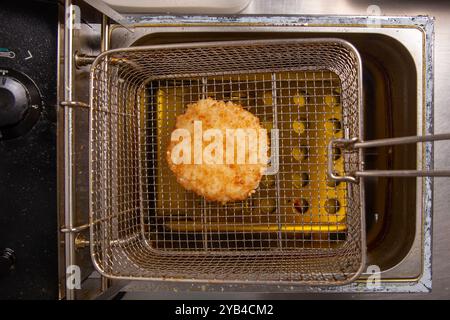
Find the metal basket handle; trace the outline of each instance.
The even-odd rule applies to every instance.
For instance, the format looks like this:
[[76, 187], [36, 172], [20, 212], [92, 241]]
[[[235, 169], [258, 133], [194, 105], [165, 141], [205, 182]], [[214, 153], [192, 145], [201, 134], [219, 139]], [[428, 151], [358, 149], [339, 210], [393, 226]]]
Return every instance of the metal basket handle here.
[[389, 146], [406, 144], [444, 140], [450, 140], [450, 133], [445, 133], [443, 134], [439, 134], [423, 136], [413, 136], [394, 138], [380, 139], [368, 141], [361, 141], [357, 138], [347, 139], [332, 139], [328, 145], [328, 174], [331, 179], [337, 181], [358, 182], [357, 177], [421, 177], [425, 176], [432, 177], [450, 177], [450, 170], [370, 170], [356, 171], [350, 174], [339, 176], [335, 174], [333, 163], [333, 149], [336, 147], [340, 147], [348, 149], [361, 149], [365, 148]]

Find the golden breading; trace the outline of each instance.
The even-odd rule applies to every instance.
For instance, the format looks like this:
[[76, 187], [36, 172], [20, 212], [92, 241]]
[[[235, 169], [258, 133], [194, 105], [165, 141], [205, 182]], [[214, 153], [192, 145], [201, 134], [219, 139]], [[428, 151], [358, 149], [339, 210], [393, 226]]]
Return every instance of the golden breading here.
[[[180, 141], [171, 141], [167, 151], [167, 160], [170, 168], [176, 176], [178, 182], [186, 189], [192, 191], [210, 201], [217, 201], [223, 203], [244, 200], [253, 193], [260, 183], [263, 174], [267, 167], [267, 163], [258, 158], [258, 162], [249, 162], [249, 152], [256, 152], [249, 146], [248, 139], [245, 151], [245, 159], [244, 163], [237, 162], [237, 139], [232, 150], [235, 163], [226, 160], [226, 147], [231, 139], [226, 139], [226, 129], [253, 129], [257, 132], [262, 129], [258, 118], [238, 105], [231, 102], [218, 101], [208, 98], [189, 105], [185, 113], [177, 117], [175, 129], [185, 129], [194, 137], [194, 121], [201, 121], [203, 133], [209, 129], [219, 129], [223, 136], [223, 162], [210, 164], [193, 164], [194, 155], [192, 151], [191, 156], [192, 162], [175, 164], [172, 158], [172, 152], [176, 153], [173, 148]], [[258, 137], [258, 146], [268, 149], [267, 132], [263, 140]], [[210, 142], [202, 141], [203, 151]], [[193, 138], [190, 146], [194, 145]]]

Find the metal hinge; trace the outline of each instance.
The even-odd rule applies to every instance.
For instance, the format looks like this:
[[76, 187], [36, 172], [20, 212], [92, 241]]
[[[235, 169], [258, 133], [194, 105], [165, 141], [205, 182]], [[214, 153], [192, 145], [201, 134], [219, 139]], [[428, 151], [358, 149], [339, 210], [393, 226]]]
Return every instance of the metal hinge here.
[[63, 233], [78, 233], [89, 228], [92, 225], [89, 223], [74, 227], [66, 227], [64, 226], [59, 230]]
[[63, 101], [59, 104], [63, 107], [73, 107], [90, 108], [89, 104], [83, 103], [85, 102], [75, 101]]
[[74, 56], [74, 60], [76, 68], [80, 68], [89, 65], [93, 63], [97, 56], [93, 55], [88, 55], [83, 53], [75, 52]]

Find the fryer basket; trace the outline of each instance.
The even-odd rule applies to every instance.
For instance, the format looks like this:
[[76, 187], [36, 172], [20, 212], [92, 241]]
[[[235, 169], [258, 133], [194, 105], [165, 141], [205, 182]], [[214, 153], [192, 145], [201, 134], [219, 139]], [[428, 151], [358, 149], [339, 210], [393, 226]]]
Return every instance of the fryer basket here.
[[[362, 171], [362, 152], [352, 148], [331, 148], [332, 157], [328, 157], [328, 147], [336, 139], [362, 138], [361, 99], [361, 63], [359, 55], [352, 45], [340, 39], [288, 39], [283, 40], [219, 42], [139, 47], [110, 50], [97, 57], [91, 68], [90, 117], [90, 224], [91, 252], [94, 264], [103, 275], [111, 278], [157, 280], [165, 279], [191, 281], [225, 282], [290, 283], [310, 285], [333, 285], [349, 283], [359, 275], [365, 262], [364, 189], [362, 184], [327, 179], [329, 160], [334, 170], [344, 173]], [[224, 205], [207, 201], [181, 188], [165, 162], [165, 153], [176, 116], [184, 112], [186, 105], [206, 97], [234, 101], [256, 115], [267, 129], [279, 129], [278, 173], [265, 176], [256, 193], [244, 201]]]

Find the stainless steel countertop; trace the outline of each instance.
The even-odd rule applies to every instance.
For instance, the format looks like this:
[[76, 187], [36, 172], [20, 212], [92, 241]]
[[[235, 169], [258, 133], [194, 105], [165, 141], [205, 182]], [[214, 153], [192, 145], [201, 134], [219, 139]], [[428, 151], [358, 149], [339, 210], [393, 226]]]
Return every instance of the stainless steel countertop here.
[[[449, 121], [450, 117], [450, 89], [450, 3], [442, 1], [404, 1], [390, 1], [322, 0], [253, 0], [248, 7], [240, 13], [245, 14], [328, 14], [367, 15], [369, 5], [376, 5], [380, 8], [383, 15], [427, 15], [436, 17], [435, 32], [435, 133], [442, 133], [450, 131]], [[340, 295], [339, 298], [373, 299], [394, 298], [406, 299], [419, 298], [434, 299], [450, 299], [450, 252], [448, 248], [450, 243], [450, 195], [450, 184], [448, 178], [436, 178], [435, 182], [433, 228], [433, 291], [429, 294], [348, 294]], [[208, 293], [206, 297], [204, 293], [177, 294], [172, 292], [148, 293], [130, 292], [126, 298], [185, 298], [198, 299], [207, 298], [212, 299], [216, 298], [247, 299], [260, 299], [268, 298], [272, 299], [329, 298], [333, 298], [333, 295], [269, 293], [265, 294], [249, 293]], [[450, 142], [438, 142], [435, 146], [435, 168], [450, 168]]]

